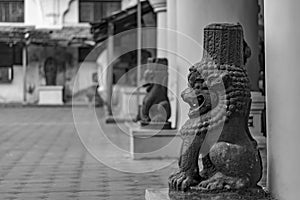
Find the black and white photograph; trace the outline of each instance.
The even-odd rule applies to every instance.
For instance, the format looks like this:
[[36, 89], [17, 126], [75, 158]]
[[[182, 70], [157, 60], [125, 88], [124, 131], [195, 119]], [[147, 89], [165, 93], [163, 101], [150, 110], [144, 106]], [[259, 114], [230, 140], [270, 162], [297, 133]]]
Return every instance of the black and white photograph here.
[[297, 200], [300, 196], [300, 159], [298, 147], [300, 142], [299, 119], [300, 90], [298, 81], [300, 77], [300, 65], [298, 60], [300, 51], [300, 1], [294, 0], [0, 0], [0, 200]]

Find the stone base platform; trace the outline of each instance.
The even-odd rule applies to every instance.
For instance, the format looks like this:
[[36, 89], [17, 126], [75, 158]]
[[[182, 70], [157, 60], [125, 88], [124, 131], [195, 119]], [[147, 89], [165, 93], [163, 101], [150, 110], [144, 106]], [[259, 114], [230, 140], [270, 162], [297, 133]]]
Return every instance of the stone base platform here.
[[171, 122], [148, 122], [150, 123], [143, 122], [139, 122], [140, 126], [145, 129], [172, 129], [171, 126]]
[[175, 158], [179, 158], [182, 140], [178, 134], [178, 130], [174, 129], [164, 129], [160, 130], [144, 128], [140, 127], [140, 125], [136, 123], [125, 123], [128, 129], [130, 136], [130, 147], [131, 157], [134, 159], [152, 159]]
[[169, 189], [168, 188], [165, 188], [161, 189], [146, 189], [146, 191], [145, 196], [146, 200], [276, 200], [273, 198], [263, 190], [261, 189], [253, 189], [245, 191], [219, 192], [218, 193], [208, 192], [193, 191], [184, 193], [185, 192], [178, 192], [173, 191], [169, 193]]
[[41, 105], [62, 105], [63, 103], [62, 99], [63, 99], [62, 93], [63, 87], [61, 86], [40, 86], [39, 89], [39, 99], [38, 104]]

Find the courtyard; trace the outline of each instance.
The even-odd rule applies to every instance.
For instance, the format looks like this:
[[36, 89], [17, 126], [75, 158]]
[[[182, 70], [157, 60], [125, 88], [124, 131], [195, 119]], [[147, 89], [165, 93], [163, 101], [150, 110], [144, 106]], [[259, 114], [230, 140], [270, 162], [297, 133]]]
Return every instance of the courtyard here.
[[[0, 114], [0, 199], [26, 199], [30, 200], [39, 199], [56, 199], [60, 200], [75, 199], [86, 200], [95, 199], [100, 200], [111, 199], [115, 200], [122, 199], [144, 199], [145, 191], [146, 188], [158, 188], [167, 187], [167, 179], [170, 173], [174, 171], [176, 167], [176, 162], [172, 162], [164, 168], [143, 173], [130, 173], [111, 168], [104, 163], [99, 161], [92, 155], [87, 150], [80, 140], [73, 119], [72, 107], [3, 107]], [[109, 148], [109, 155], [105, 155], [111, 158], [111, 162], [115, 162], [122, 168], [129, 164], [136, 167], [134, 170], [141, 172], [145, 166], [156, 166], [167, 161], [161, 160], [153, 160], [135, 161], [131, 159], [127, 150], [129, 147], [129, 137], [125, 134], [115, 125], [108, 125], [104, 124], [104, 112], [102, 108], [96, 108], [96, 113], [101, 127], [103, 127], [108, 136], [116, 145], [125, 150], [123, 154]], [[77, 110], [80, 114], [76, 121], [77, 125], [85, 126], [87, 132], [93, 132], [92, 124], [89, 120], [89, 111], [93, 108], [81, 107]], [[99, 133], [100, 140], [102, 141], [98, 148], [100, 152], [106, 152], [109, 144]]]

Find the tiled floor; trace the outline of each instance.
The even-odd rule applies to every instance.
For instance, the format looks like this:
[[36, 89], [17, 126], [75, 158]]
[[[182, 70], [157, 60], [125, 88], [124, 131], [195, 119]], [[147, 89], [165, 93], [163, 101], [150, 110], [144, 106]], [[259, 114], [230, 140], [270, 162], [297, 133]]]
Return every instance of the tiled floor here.
[[[72, 199], [88, 200], [92, 199], [103, 200], [109, 199], [116, 200], [140, 200], [144, 199], [145, 189], [167, 187], [167, 177], [176, 167], [176, 163], [165, 160], [153, 160], [135, 161], [131, 160], [128, 152], [129, 146], [129, 138], [116, 125], [106, 125], [103, 121], [103, 109], [97, 109], [96, 115], [88, 108], [76, 108], [73, 113], [71, 108], [1, 108], [0, 115], [0, 199], [26, 199], [30, 200], [41, 199], [51, 199], [65, 200]], [[105, 135], [99, 134], [99, 126], [95, 122], [99, 119], [101, 129]], [[146, 173], [140, 173], [144, 170], [150, 171], [160, 166], [158, 170]], [[127, 173], [129, 172], [140, 172], [138, 173]]]
[[[119, 199], [144, 199], [144, 193], [146, 188], [153, 187], [167, 187], [166, 181], [168, 176], [174, 169], [175, 163], [170, 167], [149, 173], [141, 173], [137, 174], [121, 172], [106, 166], [92, 157], [86, 150], [80, 141], [73, 122], [72, 112], [72, 108], [1, 108], [0, 117], [0, 199], [57, 199], [61, 200], [74, 199], [86, 200], [93, 199], [101, 200], [106, 199], [118, 200]], [[119, 130], [111, 125], [106, 127], [110, 137], [122, 148], [128, 148], [128, 137], [116, 130]], [[79, 108], [82, 124], [90, 128], [88, 112], [88, 108]], [[124, 159], [124, 155], [113, 155], [119, 153], [111, 151], [108, 157]], [[100, 119], [103, 113], [100, 109], [97, 113]], [[105, 142], [98, 149], [105, 148]], [[127, 157], [128, 162], [134, 162], [128, 156]], [[161, 161], [144, 161], [153, 163]], [[137, 163], [136, 168], [143, 167]], [[117, 164], [122, 165], [123, 161]]]

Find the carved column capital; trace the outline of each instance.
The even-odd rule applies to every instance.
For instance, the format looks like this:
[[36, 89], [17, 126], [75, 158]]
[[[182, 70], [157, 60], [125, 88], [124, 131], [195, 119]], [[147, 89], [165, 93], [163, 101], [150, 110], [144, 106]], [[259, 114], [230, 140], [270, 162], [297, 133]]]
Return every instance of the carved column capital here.
[[166, 12], [167, 10], [167, 0], [149, 0], [149, 1], [153, 8], [156, 13], [161, 12]]

